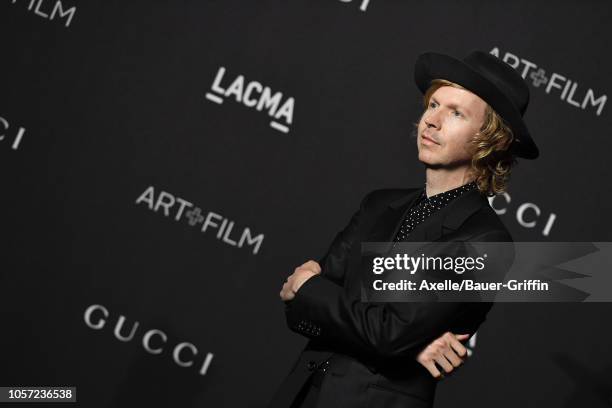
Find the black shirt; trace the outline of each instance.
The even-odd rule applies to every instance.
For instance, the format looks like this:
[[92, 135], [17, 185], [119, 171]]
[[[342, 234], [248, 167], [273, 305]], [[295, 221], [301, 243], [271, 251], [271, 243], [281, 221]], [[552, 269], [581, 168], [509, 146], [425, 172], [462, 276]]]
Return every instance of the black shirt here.
[[424, 186], [418, 198], [408, 212], [394, 240], [396, 242], [404, 241], [409, 234], [415, 227], [437, 211], [447, 205], [453, 200], [466, 192], [477, 188], [477, 182], [473, 181], [459, 187], [428, 197], [426, 195]]

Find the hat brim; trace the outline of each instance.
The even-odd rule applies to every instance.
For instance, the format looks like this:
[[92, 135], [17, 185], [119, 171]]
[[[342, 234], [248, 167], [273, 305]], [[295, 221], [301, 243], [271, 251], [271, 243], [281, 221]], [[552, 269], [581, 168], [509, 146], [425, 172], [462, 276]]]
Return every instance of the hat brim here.
[[420, 55], [417, 59], [414, 72], [414, 79], [419, 89], [424, 94], [430, 86], [433, 79], [444, 79], [459, 84], [480, 97], [485, 101], [501, 116], [511, 129], [515, 138], [511, 146], [512, 153], [517, 156], [528, 159], [536, 159], [539, 155], [539, 150], [532, 138], [519, 110], [503, 92], [493, 83], [462, 61], [450, 56], [437, 53], [429, 52]]

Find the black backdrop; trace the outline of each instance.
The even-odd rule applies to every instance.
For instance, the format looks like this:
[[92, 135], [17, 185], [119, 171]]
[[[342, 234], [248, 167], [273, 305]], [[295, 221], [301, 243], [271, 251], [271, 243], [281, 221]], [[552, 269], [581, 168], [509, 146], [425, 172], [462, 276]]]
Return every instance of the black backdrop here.
[[[494, 199], [493, 204], [517, 241], [609, 241], [610, 109], [607, 103], [612, 65], [607, 46], [612, 6], [607, 2], [391, 1], [148, 1], [4, 0], [0, 6], [0, 162], [2, 174], [0, 225], [2, 231], [0, 289], [0, 385], [73, 385], [81, 406], [186, 406], [264, 407], [307, 340], [286, 329], [279, 289], [294, 267], [323, 253], [367, 192], [375, 188], [420, 186], [425, 176], [409, 132], [420, 111], [420, 95], [413, 81], [413, 66], [418, 53], [431, 50], [462, 57], [474, 48], [491, 52], [518, 69], [531, 86], [532, 98], [525, 118], [543, 154], [537, 161], [521, 161], [514, 171], [508, 195]], [[609, 304], [577, 304], [497, 304], [478, 333], [468, 365], [440, 385], [435, 406], [611, 406]]]

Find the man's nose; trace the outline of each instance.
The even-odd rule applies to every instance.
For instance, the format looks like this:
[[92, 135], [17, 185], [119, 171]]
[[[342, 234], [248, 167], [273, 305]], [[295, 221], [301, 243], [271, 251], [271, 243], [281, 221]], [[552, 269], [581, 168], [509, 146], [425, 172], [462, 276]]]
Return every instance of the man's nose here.
[[441, 120], [438, 112], [436, 112], [429, 115], [425, 118], [425, 122], [428, 128], [431, 127], [439, 128], [441, 124]]

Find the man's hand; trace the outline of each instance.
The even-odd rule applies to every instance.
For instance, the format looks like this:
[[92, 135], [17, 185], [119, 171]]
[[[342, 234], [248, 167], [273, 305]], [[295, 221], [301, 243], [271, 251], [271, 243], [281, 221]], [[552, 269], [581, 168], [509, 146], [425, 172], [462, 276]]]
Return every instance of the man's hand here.
[[445, 376], [438, 369], [435, 363], [442, 367], [446, 373], [452, 372], [454, 368], [458, 367], [463, 363], [464, 358], [467, 354], [467, 350], [461, 342], [467, 340], [470, 335], [468, 334], [455, 335], [450, 332], [445, 332], [442, 336], [435, 340], [426, 347], [421, 352], [417, 357], [417, 361], [427, 369], [434, 378], [442, 378]]
[[283, 286], [280, 292], [280, 296], [283, 301], [287, 301], [292, 300], [295, 296], [295, 294], [306, 280], [317, 274], [321, 273], [321, 268], [317, 261], [310, 260], [295, 269], [292, 275], [289, 276]]

